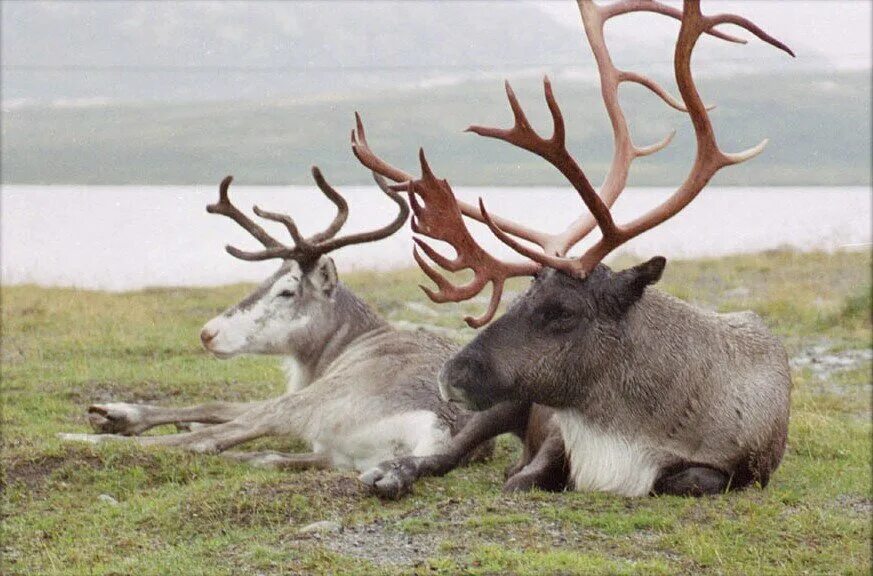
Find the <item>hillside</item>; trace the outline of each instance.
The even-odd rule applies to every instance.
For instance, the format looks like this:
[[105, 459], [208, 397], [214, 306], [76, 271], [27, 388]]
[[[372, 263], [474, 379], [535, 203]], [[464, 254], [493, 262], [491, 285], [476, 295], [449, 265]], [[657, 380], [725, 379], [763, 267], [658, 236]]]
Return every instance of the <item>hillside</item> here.
[[[448, 81], [459, 82], [526, 69], [541, 71], [571, 67], [589, 72], [594, 62], [584, 45], [574, 2], [486, 1], [420, 2], [387, 1], [273, 2], [162, 2], [142, 1], [58, 2], [4, 2], [0, 30], [4, 101], [137, 100], [192, 101], [279, 98], [328, 92], [347, 93]], [[823, 19], [800, 5], [793, 15], [766, 5], [746, 5], [741, 11], [788, 42], [798, 54], [790, 70], [834, 69], [845, 64], [838, 56], [858, 52], [861, 47], [828, 48], [839, 42], [822, 42], [806, 24], [813, 17], [821, 27]], [[620, 65], [648, 70], [668, 68], [677, 26], [675, 20], [635, 14], [610, 25], [608, 32], [613, 54]], [[759, 41], [740, 46], [704, 38], [694, 59], [703, 73], [724, 74], [744, 70], [782, 70], [789, 61]], [[738, 8], [711, 1], [708, 5], [714, 11]], [[862, 62], [849, 58], [848, 65], [858, 66]]]
[[[124, 103], [89, 106], [38, 105], [7, 107], [2, 114], [2, 182], [7, 183], [126, 184], [182, 184], [218, 182], [226, 173], [234, 173], [242, 184], [308, 183], [308, 166], [318, 163], [334, 183], [365, 183], [369, 178], [349, 153], [348, 138], [355, 110], [362, 112], [374, 149], [390, 161], [413, 169], [417, 148], [424, 145], [437, 172], [457, 184], [479, 185], [561, 184], [560, 176], [540, 159], [500, 143], [461, 133], [471, 123], [508, 125], [511, 118], [499, 80], [452, 86], [368, 92], [342, 96], [305, 96], [256, 102]], [[807, 74], [712, 77], [699, 81], [704, 98], [718, 105], [712, 114], [722, 146], [727, 150], [746, 148], [769, 136], [771, 144], [760, 158], [719, 174], [713, 182], [725, 185], [857, 185], [870, 183], [870, 76], [866, 73]], [[637, 143], [646, 144], [662, 138], [672, 126], [678, 129], [676, 141], [665, 151], [637, 162], [632, 173], [631, 185], [666, 185], [681, 182], [694, 154], [689, 120], [634, 85], [624, 90], [623, 99]], [[559, 76], [553, 80], [567, 119], [569, 146], [596, 183], [602, 178], [612, 151], [610, 131], [596, 85]], [[517, 73], [511, 79], [533, 123], [550, 130], [539, 79]]]

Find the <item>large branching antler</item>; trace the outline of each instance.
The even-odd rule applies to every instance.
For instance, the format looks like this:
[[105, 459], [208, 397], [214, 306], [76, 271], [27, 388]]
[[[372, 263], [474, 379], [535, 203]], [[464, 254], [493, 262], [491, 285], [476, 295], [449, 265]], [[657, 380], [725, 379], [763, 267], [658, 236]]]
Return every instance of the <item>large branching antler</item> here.
[[450, 259], [440, 254], [422, 239], [416, 237], [415, 242], [427, 256], [444, 269], [454, 273], [468, 268], [473, 271], [474, 277], [469, 283], [459, 286], [453, 284], [426, 262], [416, 248], [412, 254], [423, 271], [438, 287], [437, 291], [421, 286], [433, 302], [437, 303], [466, 300], [480, 293], [488, 283], [492, 283], [492, 293], [487, 311], [480, 318], [466, 317], [465, 321], [475, 329], [487, 323], [495, 313], [502, 295], [505, 281], [511, 277], [534, 274], [540, 266], [532, 262], [508, 263], [497, 260], [486, 252], [474, 241], [467, 228], [453, 192], [447, 181], [436, 177], [432, 171], [425, 157], [424, 151], [420, 150], [419, 156], [422, 174], [421, 179], [411, 180], [392, 188], [408, 191], [413, 212], [412, 227], [414, 232], [449, 244], [456, 250], [456, 258]]
[[[761, 39], [793, 56], [790, 49], [744, 18], [729, 14], [707, 17], [701, 14], [698, 0], [687, 0], [682, 13], [655, 0], [628, 0], [600, 7], [590, 0], [578, 0], [581, 16], [600, 74], [602, 95], [613, 127], [615, 148], [610, 170], [598, 196], [563, 144], [564, 130], [560, 110], [554, 99], [549, 81], [545, 81], [546, 100], [556, 126], [552, 138], [545, 140], [532, 131], [508, 83], [507, 94], [516, 124], [508, 130], [473, 126], [470, 130], [480, 135], [501, 139], [539, 155], [558, 168], [580, 194], [589, 212], [584, 214], [556, 237], [554, 253], [540, 252], [522, 244], [510, 236], [495, 219], [489, 218], [483, 206], [485, 223], [505, 243], [518, 252], [541, 264], [579, 275], [586, 275], [611, 251], [632, 238], [672, 217], [693, 199], [720, 168], [747, 160], [761, 152], [767, 141], [740, 154], [725, 154], [718, 149], [707, 111], [694, 85], [690, 61], [694, 46], [702, 34], [710, 34], [732, 42], [745, 42], [712, 28], [720, 24], [733, 24], [745, 28]], [[609, 209], [626, 186], [630, 165], [635, 158], [653, 153], [668, 145], [674, 134], [648, 147], [637, 148], [631, 140], [627, 124], [618, 101], [618, 87], [623, 82], [634, 82], [647, 87], [672, 107], [689, 113], [697, 139], [697, 158], [686, 181], [667, 201], [623, 227], [614, 223]], [[675, 75], [682, 99], [681, 105], [655, 82], [639, 74], [620, 70], [611, 61], [603, 35], [603, 26], [610, 17], [637, 11], [648, 11], [680, 19], [682, 23], [674, 57]], [[589, 233], [595, 225], [601, 229], [602, 238], [579, 259], [563, 257], [569, 249]]]
[[[351, 143], [354, 154], [363, 165], [372, 171], [398, 183], [414, 180], [414, 176], [389, 164], [375, 154], [367, 141], [366, 135], [360, 114], [355, 112], [356, 127], [351, 133]], [[493, 219], [505, 232], [514, 236], [534, 243], [546, 250], [550, 241], [549, 235], [539, 232], [507, 219], [494, 215]], [[463, 215], [484, 223], [485, 218], [479, 207], [460, 200], [456, 199], [457, 207]]]
[[[601, 6], [590, 0], [577, 0], [586, 35], [596, 60], [604, 103], [613, 129], [614, 147], [612, 162], [598, 194], [579, 165], [566, 149], [564, 120], [548, 79], [544, 80], [545, 99], [553, 120], [553, 134], [548, 138], [541, 136], [531, 127], [510, 85], [506, 83], [506, 93], [515, 122], [510, 129], [471, 126], [468, 130], [480, 135], [502, 140], [541, 156], [561, 172], [579, 194], [587, 210], [560, 233], [548, 233], [532, 230], [518, 223], [489, 214], [482, 201], [475, 206], [456, 200], [447, 184], [442, 187], [406, 184], [414, 199], [421, 196], [424, 205], [412, 206], [419, 220], [429, 213], [433, 224], [416, 231], [432, 238], [449, 241], [458, 253], [456, 259], [446, 259], [418, 239], [419, 245], [434, 262], [449, 271], [462, 270], [469, 249], [473, 261], [486, 261], [489, 257], [473, 240], [460, 217], [438, 203], [453, 199], [456, 212], [485, 223], [500, 240], [537, 264], [526, 268], [532, 272], [542, 266], [549, 266], [577, 276], [585, 276], [610, 252], [628, 240], [673, 216], [692, 200], [720, 168], [741, 162], [760, 153], [767, 141], [743, 153], [727, 154], [719, 151], [705, 105], [696, 90], [690, 68], [691, 53], [700, 36], [706, 34], [740, 44], [743, 40], [714, 28], [728, 23], [744, 28], [763, 40], [793, 55], [787, 47], [744, 18], [729, 14], [706, 17], [701, 14], [698, 0], [686, 0], [684, 12], [653, 0], [624, 0]], [[619, 100], [619, 86], [627, 81], [647, 88], [672, 108], [690, 114], [697, 141], [697, 156], [691, 171], [682, 186], [664, 203], [624, 226], [614, 223], [610, 208], [624, 189], [633, 159], [658, 152], [670, 143], [675, 131], [652, 145], [639, 147], [634, 144]], [[681, 20], [674, 59], [675, 76], [681, 97], [681, 103], [654, 81], [638, 73], [619, 69], [612, 62], [604, 39], [604, 25], [610, 18], [633, 12], [650, 12]], [[485, 287], [487, 275], [477, 274], [473, 282], [461, 289], [453, 287], [416, 253], [421, 268], [441, 287], [439, 292], [427, 292], [436, 301], [469, 299]], [[373, 154], [366, 142], [361, 121], [357, 116], [357, 131], [352, 133], [353, 148], [359, 160], [371, 169], [396, 181], [410, 181], [411, 176], [385, 163]], [[581, 258], [567, 258], [566, 253], [597, 226], [603, 235]], [[498, 304], [493, 294], [488, 311], [477, 323], [483, 324], [491, 318]], [[526, 269], [524, 265], [499, 263], [516, 271]], [[495, 283], [495, 293], [499, 293], [503, 280]], [[522, 241], [538, 245], [538, 250]]]
[[225, 247], [227, 252], [237, 258], [248, 261], [259, 261], [278, 258], [288, 260], [297, 260], [303, 266], [317, 261], [319, 257], [343, 246], [372, 242], [389, 236], [402, 227], [409, 214], [409, 208], [398, 192], [391, 189], [385, 179], [374, 173], [377, 185], [398, 207], [398, 213], [392, 222], [376, 230], [354, 234], [339, 238], [335, 237], [347, 220], [349, 208], [346, 201], [324, 178], [318, 167], [312, 167], [312, 175], [319, 189], [337, 208], [337, 213], [328, 227], [323, 231], [306, 238], [302, 236], [294, 220], [288, 215], [266, 211], [254, 205], [253, 210], [258, 217], [284, 224], [295, 245], [288, 246], [278, 241], [234, 206], [229, 199], [228, 189], [233, 177], [228, 175], [221, 183], [218, 202], [207, 206], [207, 212], [228, 216], [253, 235], [265, 248], [260, 251], [244, 251], [229, 245]]
[[490, 255], [475, 242], [464, 222], [463, 216], [469, 216], [480, 221], [500, 222], [501, 229], [529, 240], [533, 237], [522, 226], [514, 226], [511, 221], [488, 215], [481, 207], [474, 211], [472, 206], [457, 199], [447, 181], [437, 179], [429, 167], [422, 149], [419, 153], [422, 175], [419, 179], [387, 163], [373, 152], [368, 143], [360, 115], [356, 113], [356, 129], [351, 132], [352, 151], [362, 164], [374, 172], [401, 183], [390, 188], [408, 192], [413, 212], [412, 228], [415, 233], [446, 242], [455, 249], [456, 258], [446, 258], [419, 237], [414, 239], [418, 247], [440, 267], [450, 272], [458, 272], [469, 268], [475, 275], [469, 283], [459, 286], [453, 284], [422, 257], [416, 247], [412, 254], [422, 270], [438, 287], [437, 291], [421, 286], [430, 299], [437, 303], [465, 301], [476, 296], [491, 282], [492, 292], [487, 311], [480, 317], [464, 317], [467, 324], [474, 328], [482, 327], [494, 317], [502, 295], [505, 282], [508, 278], [533, 274], [541, 267], [533, 262], [508, 263], [498, 260]]
[[[691, 55], [698, 39], [705, 33], [715, 34], [714, 27], [720, 24], [733, 24], [745, 28], [762, 40], [794, 56], [793, 52], [784, 44], [766, 33], [745, 18], [729, 14], [708, 17], [701, 14], [699, 0], [686, 0], [674, 56], [675, 77], [684, 105], [692, 121], [697, 143], [696, 159], [690, 173], [679, 189], [660, 205], [626, 225], [603, 226], [595, 213], [594, 218], [603, 235], [581, 258], [550, 259], [547, 263], [540, 257], [539, 262], [580, 276], [591, 271], [607, 254], [636, 236], [672, 217], [693, 200], [718, 170], [726, 166], [740, 163], [759, 154], [766, 147], [767, 140], [744, 152], [733, 154], [723, 153], [718, 147], [708, 112], [695, 86], [691, 70]], [[594, 48], [602, 37], [603, 23], [610, 17], [634, 11], [651, 11], [675, 17], [671, 8], [652, 0], [628, 0], [601, 8], [588, 0], [578, 0], [583, 22], [595, 53], [602, 52]], [[609, 175], [602, 194], [604, 202], [613, 201], [624, 188], [631, 156], [621, 166], [618, 178], [611, 181]], [[579, 220], [570, 227], [574, 234], [568, 236], [568, 249], [590, 231], [578, 226]], [[608, 75], [617, 76], [619, 81], [628, 81], [627, 73], [617, 71], [613, 68]], [[637, 157], [646, 150], [634, 149], [631, 143], [630, 149]], [[499, 226], [492, 222], [489, 226], [496, 233]], [[613, 99], [603, 96], [609, 108]], [[498, 234], [507, 244], [506, 234]]]

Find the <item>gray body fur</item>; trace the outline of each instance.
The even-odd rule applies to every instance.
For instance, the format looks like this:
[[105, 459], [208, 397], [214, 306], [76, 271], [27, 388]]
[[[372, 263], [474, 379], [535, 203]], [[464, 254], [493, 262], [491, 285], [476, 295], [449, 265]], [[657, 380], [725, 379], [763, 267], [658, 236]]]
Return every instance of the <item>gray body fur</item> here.
[[[217, 402], [185, 408], [169, 408], [119, 403], [90, 406], [88, 419], [100, 435], [68, 434], [65, 439], [91, 441], [124, 438], [146, 445], [176, 446], [198, 452], [221, 452], [245, 441], [268, 435], [289, 435], [301, 438], [313, 448], [311, 454], [281, 454], [273, 452], [226, 453], [229, 457], [256, 465], [286, 468], [339, 466], [365, 470], [385, 460], [405, 456], [424, 456], [441, 452], [471, 414], [440, 400], [435, 379], [441, 366], [457, 349], [433, 334], [395, 330], [338, 282], [332, 261], [325, 257], [306, 271], [290, 260], [243, 301], [206, 324], [201, 335], [205, 346], [217, 356], [227, 357], [243, 353], [283, 355], [288, 373], [287, 393], [271, 400], [242, 403]], [[186, 422], [214, 424], [185, 433], [160, 436], [137, 436], [153, 426]], [[484, 457], [491, 449], [490, 443], [479, 454]]]
[[751, 312], [720, 314], [703, 311], [646, 286], [659, 280], [665, 261], [659, 258], [616, 274], [603, 265], [583, 280], [550, 270], [543, 273], [500, 319], [490, 325], [446, 364], [439, 377], [443, 397], [480, 410], [505, 401], [531, 402], [554, 408], [570, 462], [570, 483], [578, 489], [604, 490], [629, 495], [642, 495], [652, 492], [699, 494], [739, 488], [758, 482], [764, 487], [783, 456], [787, 436], [791, 382], [786, 352], [757, 315]]
[[[585, 378], [584, 393], [559, 410], [558, 421], [566, 439], [578, 421], [641, 446], [654, 469], [659, 471], [683, 463], [699, 463], [738, 475], [735, 483], [759, 482], [765, 486], [781, 459], [785, 447], [791, 384], [787, 354], [756, 314], [749, 312], [722, 314], [704, 312], [651, 288], [627, 313], [621, 332], [601, 340], [601, 346], [589, 356], [598, 362], [579, 375], [567, 374], [568, 379]], [[572, 469], [579, 452], [587, 447], [568, 445]]]

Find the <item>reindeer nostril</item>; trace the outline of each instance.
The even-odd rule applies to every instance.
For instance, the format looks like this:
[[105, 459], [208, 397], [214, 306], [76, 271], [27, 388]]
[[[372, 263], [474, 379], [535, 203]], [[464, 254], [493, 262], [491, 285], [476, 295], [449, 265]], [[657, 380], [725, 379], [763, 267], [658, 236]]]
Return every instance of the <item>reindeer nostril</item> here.
[[203, 328], [200, 334], [200, 338], [204, 346], [208, 345], [217, 335], [219, 331], [213, 331], [207, 328]]

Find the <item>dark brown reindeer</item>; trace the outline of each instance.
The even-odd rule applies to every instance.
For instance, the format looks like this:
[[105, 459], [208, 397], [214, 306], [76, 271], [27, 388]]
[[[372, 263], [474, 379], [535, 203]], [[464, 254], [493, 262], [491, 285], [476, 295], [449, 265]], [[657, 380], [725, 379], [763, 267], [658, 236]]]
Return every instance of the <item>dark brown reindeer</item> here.
[[[686, 0], [682, 13], [654, 0], [626, 0], [604, 5], [578, 0], [583, 25], [598, 66], [604, 102], [614, 130], [614, 161], [598, 194], [565, 146], [565, 124], [549, 81], [545, 79], [545, 99], [553, 119], [554, 133], [547, 139], [534, 132], [508, 83], [505, 90], [516, 122], [510, 130], [473, 126], [468, 131], [505, 141], [539, 155], [560, 171], [579, 194], [588, 211], [558, 234], [540, 232], [489, 214], [481, 200], [478, 207], [457, 200], [447, 182], [436, 177], [421, 154], [422, 178], [414, 178], [377, 159], [366, 144], [359, 122], [355, 152], [365, 165], [400, 184], [393, 189], [408, 191], [412, 203], [414, 232], [452, 245], [457, 257], [444, 257], [419, 238], [416, 244], [435, 264], [452, 273], [471, 268], [475, 278], [464, 286], [452, 285], [415, 250], [416, 261], [439, 289], [425, 291], [434, 302], [467, 300], [492, 283], [491, 303], [483, 317], [466, 319], [471, 326], [481, 327], [494, 317], [507, 278], [534, 275], [532, 285], [494, 322], [442, 367], [439, 386], [444, 399], [481, 411], [456, 438], [455, 445], [473, 446], [488, 434], [517, 430], [527, 434], [525, 455], [506, 488], [570, 486], [628, 495], [663, 494], [696, 495], [717, 493], [758, 483], [765, 487], [782, 458], [786, 442], [791, 382], [786, 353], [755, 313], [714, 314], [700, 310], [648, 287], [660, 278], [666, 263], [662, 256], [618, 273], [600, 263], [615, 248], [670, 218], [692, 201], [719, 169], [745, 161], [761, 153], [767, 141], [737, 155], [720, 151], [710, 120], [692, 77], [690, 57], [702, 33], [737, 42], [742, 41], [713, 28], [721, 24], [734, 24], [790, 54], [790, 49], [744, 18], [730, 14], [704, 16], [697, 0]], [[670, 106], [689, 113], [698, 143], [694, 164], [684, 182], [664, 203], [626, 225], [614, 222], [610, 208], [624, 188], [632, 160], [666, 147], [672, 136], [644, 149], [633, 145], [618, 99], [618, 86], [625, 81], [647, 86]], [[638, 11], [658, 13], [682, 20], [674, 56], [675, 77], [682, 104], [649, 78], [614, 67], [604, 42], [603, 26], [611, 17]], [[458, 448], [440, 456], [387, 461], [361, 478], [384, 496], [400, 496], [419, 475], [444, 473], [463, 451]], [[478, 246], [465, 226], [464, 215], [485, 223], [498, 238], [529, 260], [511, 263], [498, 261]], [[578, 258], [567, 252], [596, 227], [602, 236]], [[524, 422], [533, 413], [536, 427]]]
[[[385, 460], [407, 455], [423, 456], [444, 452], [453, 434], [462, 428], [471, 413], [440, 401], [436, 379], [439, 368], [457, 348], [425, 332], [397, 331], [340, 283], [329, 253], [348, 245], [377, 241], [398, 231], [410, 212], [404, 199], [377, 176], [375, 180], [399, 209], [393, 221], [377, 230], [337, 237], [346, 220], [349, 208], [344, 198], [326, 182], [316, 167], [312, 173], [320, 190], [338, 207], [336, 216], [326, 230], [304, 239], [291, 217], [254, 208], [257, 216], [283, 224], [294, 242], [292, 247], [279, 242], [232, 204], [228, 194], [231, 176], [221, 183], [218, 203], [206, 207], [209, 212], [229, 217], [253, 235], [265, 249], [251, 253], [227, 246], [228, 253], [246, 261], [281, 259], [280, 269], [238, 304], [206, 323], [200, 335], [203, 346], [219, 359], [242, 354], [263, 354], [283, 357], [288, 378], [286, 394], [270, 400], [241, 403], [214, 402], [193, 407], [173, 408], [123, 403], [96, 404], [88, 408], [89, 421], [98, 434], [63, 434], [63, 439], [96, 442], [108, 439], [124, 439], [144, 445], [172, 446], [203, 453], [220, 453], [254, 465], [290, 469], [337, 466], [365, 470]], [[291, 435], [306, 441], [312, 453], [288, 454], [273, 452], [225, 452], [229, 448], [261, 436]], [[211, 424], [186, 433], [155, 436], [138, 436], [154, 426], [188, 422]], [[472, 458], [487, 457], [493, 444], [485, 441], [479, 450], [467, 453]]]

